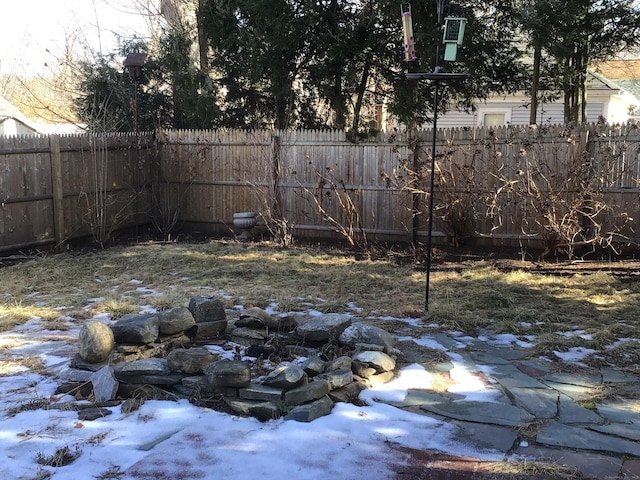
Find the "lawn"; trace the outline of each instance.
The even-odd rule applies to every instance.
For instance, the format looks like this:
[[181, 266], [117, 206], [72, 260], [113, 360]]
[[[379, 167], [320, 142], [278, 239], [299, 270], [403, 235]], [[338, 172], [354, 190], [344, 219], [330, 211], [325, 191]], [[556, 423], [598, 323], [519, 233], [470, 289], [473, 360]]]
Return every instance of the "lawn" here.
[[[627, 275], [619, 275], [619, 263], [591, 264], [588, 270], [571, 265], [551, 264], [552, 269], [537, 267], [525, 262], [470, 262], [445, 262], [434, 265], [431, 276], [429, 312], [424, 312], [425, 273], [413, 262], [397, 261], [397, 254], [377, 260], [358, 260], [339, 248], [297, 247], [284, 249], [267, 243], [242, 243], [218, 240], [202, 243], [147, 243], [79, 253], [73, 252], [45, 255], [1, 268], [0, 309], [0, 332], [10, 329], [34, 317], [39, 317], [52, 329], [81, 323], [98, 313], [108, 313], [112, 319], [127, 313], [137, 312], [145, 305], [158, 309], [187, 305], [190, 298], [199, 295], [217, 296], [230, 308], [236, 305], [267, 307], [280, 312], [293, 312], [314, 309], [321, 312], [349, 312], [375, 322], [382, 318], [391, 332], [418, 336], [436, 330], [455, 330], [474, 335], [486, 330], [513, 334], [535, 344], [535, 353], [539, 355], [579, 348], [595, 350], [589, 361], [596, 364], [610, 363], [627, 370], [639, 370], [640, 343], [635, 338], [640, 322], [640, 283], [634, 279], [635, 270], [626, 268]], [[408, 331], [406, 322], [393, 322], [408, 317], [418, 319]]]

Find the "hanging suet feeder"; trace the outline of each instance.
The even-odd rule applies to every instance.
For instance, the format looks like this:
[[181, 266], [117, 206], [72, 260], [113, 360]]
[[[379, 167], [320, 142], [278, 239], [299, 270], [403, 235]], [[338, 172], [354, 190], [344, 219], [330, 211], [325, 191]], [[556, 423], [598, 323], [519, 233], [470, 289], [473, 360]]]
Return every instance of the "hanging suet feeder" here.
[[409, 2], [403, 2], [401, 6], [403, 32], [404, 36], [403, 43], [404, 52], [406, 61], [415, 61], [416, 59], [415, 44], [412, 21], [411, 6]]

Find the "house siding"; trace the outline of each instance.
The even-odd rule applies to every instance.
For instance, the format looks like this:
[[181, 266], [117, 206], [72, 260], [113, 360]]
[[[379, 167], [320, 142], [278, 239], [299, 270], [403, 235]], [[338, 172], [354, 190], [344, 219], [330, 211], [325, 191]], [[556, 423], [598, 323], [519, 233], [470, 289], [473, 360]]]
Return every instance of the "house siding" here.
[[[512, 125], [529, 125], [530, 107], [524, 101], [518, 102], [505, 102], [501, 100], [496, 100], [476, 105], [476, 112], [472, 113], [450, 110], [438, 116], [438, 128], [474, 127], [481, 126], [483, 113], [504, 111], [509, 119], [505, 122]], [[539, 104], [537, 124], [564, 124], [564, 107], [561, 102]], [[592, 123], [596, 122], [603, 113], [604, 103], [591, 103], [587, 102], [587, 122]]]

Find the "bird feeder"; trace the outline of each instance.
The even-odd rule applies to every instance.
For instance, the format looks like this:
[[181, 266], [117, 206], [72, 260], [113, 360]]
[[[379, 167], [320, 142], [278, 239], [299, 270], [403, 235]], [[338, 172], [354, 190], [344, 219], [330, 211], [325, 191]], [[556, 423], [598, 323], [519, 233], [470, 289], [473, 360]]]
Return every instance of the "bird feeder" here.
[[406, 2], [402, 2], [401, 8], [403, 31], [404, 36], [403, 43], [404, 53], [406, 61], [415, 61], [417, 57], [415, 50], [415, 43], [413, 31], [411, 8], [410, 3]]
[[457, 56], [457, 47], [462, 44], [463, 40], [465, 27], [467, 21], [465, 18], [447, 17], [443, 20], [445, 20], [443, 39], [443, 44], [445, 45], [444, 60], [447, 61], [455, 61]]
[[134, 80], [137, 84], [141, 81], [143, 77], [142, 68], [146, 59], [147, 54], [138, 52], [132, 52], [127, 55], [124, 61], [124, 65], [128, 72], [132, 80]]

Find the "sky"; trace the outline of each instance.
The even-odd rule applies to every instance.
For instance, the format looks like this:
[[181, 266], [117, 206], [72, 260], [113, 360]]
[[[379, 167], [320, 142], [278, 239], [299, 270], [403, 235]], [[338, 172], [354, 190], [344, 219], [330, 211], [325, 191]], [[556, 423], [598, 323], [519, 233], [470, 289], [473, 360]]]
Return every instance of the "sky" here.
[[130, 38], [135, 35], [142, 37], [148, 36], [148, 18], [140, 14], [135, 5], [139, 3], [155, 3], [155, 0], [141, 0], [137, 2], [130, 0], [0, 0], [0, 74], [16, 74], [39, 75], [47, 74], [51, 69], [56, 67], [67, 45], [79, 52], [101, 52], [106, 55], [118, 47], [118, 38]]

